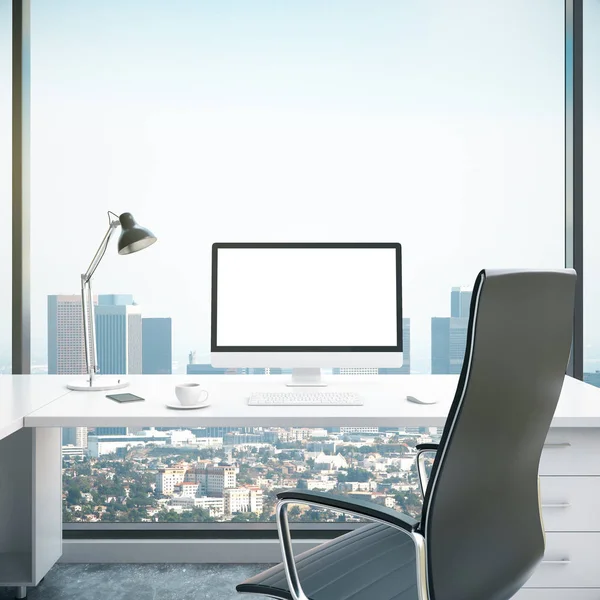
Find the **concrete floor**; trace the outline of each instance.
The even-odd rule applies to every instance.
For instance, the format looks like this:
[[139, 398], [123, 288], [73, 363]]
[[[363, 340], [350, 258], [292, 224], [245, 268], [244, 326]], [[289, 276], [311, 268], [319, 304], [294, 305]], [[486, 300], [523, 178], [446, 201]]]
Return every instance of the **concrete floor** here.
[[[29, 600], [242, 600], [255, 600], [266, 597], [237, 593], [234, 586], [266, 568], [270, 565], [237, 565], [185, 564], [178, 565], [156, 564], [137, 565], [133, 564], [60, 564], [55, 566], [37, 588], [30, 588], [27, 596]], [[14, 600], [14, 588], [0, 588], [0, 600]]]

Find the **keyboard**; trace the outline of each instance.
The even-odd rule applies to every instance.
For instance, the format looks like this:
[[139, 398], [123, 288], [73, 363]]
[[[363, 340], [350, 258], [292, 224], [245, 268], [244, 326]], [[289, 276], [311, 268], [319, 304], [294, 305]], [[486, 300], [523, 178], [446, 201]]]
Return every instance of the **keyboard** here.
[[362, 397], [358, 394], [350, 392], [277, 392], [273, 393], [267, 392], [252, 393], [248, 400], [249, 406], [331, 406], [335, 405], [346, 406], [360, 406], [364, 405]]

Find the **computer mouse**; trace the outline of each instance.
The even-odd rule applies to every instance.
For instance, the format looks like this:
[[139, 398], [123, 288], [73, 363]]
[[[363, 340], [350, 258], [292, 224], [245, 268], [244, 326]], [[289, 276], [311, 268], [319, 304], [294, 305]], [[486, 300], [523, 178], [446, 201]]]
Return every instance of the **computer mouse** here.
[[420, 398], [414, 397], [416, 396], [407, 395], [406, 400], [407, 398], [407, 401], [419, 404], [426, 405], [430, 404], [434, 404], [437, 402], [434, 400], [427, 400]]

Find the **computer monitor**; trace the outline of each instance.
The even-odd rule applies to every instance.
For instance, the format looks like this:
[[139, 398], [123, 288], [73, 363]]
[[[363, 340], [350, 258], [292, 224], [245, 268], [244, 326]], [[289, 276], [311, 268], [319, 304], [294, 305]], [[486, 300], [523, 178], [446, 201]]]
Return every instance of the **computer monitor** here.
[[212, 252], [211, 364], [216, 367], [283, 367], [292, 369], [291, 385], [327, 385], [321, 378], [320, 369], [332, 367], [401, 367], [403, 362], [402, 341], [401, 245], [396, 243], [214, 243]]

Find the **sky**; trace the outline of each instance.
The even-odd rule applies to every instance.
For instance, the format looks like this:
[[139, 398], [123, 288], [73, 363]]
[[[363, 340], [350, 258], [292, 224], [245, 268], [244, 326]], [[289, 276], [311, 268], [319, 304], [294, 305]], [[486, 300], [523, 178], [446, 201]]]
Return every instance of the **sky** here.
[[[123, 257], [111, 248], [93, 280], [96, 293], [132, 293], [146, 316], [172, 316], [174, 359], [184, 364], [191, 349], [208, 356], [210, 329], [210, 247], [216, 241], [389, 241], [403, 244], [403, 309], [411, 321], [412, 369], [425, 372], [429, 369], [431, 316], [449, 316], [451, 286], [471, 284], [481, 267], [561, 267], [564, 263], [564, 61], [562, 0], [507, 0], [501, 3], [476, 0], [381, 1], [171, 0], [32, 0], [31, 208], [32, 218], [32, 353], [38, 364], [46, 358], [46, 295], [79, 292], [79, 275], [87, 267], [107, 227], [106, 211], [130, 212], [160, 240], [145, 252]], [[600, 148], [600, 125], [594, 110], [600, 100], [600, 12], [600, 1], [586, 0], [586, 107], [586, 270], [586, 368], [600, 368], [600, 312], [595, 308], [600, 288], [593, 273], [600, 265], [594, 198], [600, 190], [600, 179], [592, 163]], [[8, 258], [10, 182], [9, 0], [0, 0], [0, 252]], [[9, 350], [10, 307], [8, 294], [0, 294], [0, 357]], [[9, 286], [9, 258], [0, 261], [0, 287]]]

